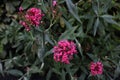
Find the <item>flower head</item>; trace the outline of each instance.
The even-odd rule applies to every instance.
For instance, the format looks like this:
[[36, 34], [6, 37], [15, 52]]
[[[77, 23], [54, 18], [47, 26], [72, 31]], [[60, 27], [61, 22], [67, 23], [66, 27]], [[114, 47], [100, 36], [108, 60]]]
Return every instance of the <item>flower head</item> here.
[[52, 5], [55, 6], [57, 5], [57, 1], [55, 0], [53, 0]]
[[53, 53], [54, 51], [54, 60], [57, 62], [61, 62], [67, 64], [71, 63], [68, 61], [71, 60], [73, 58], [73, 54], [76, 54], [77, 52], [75, 43], [71, 41], [66, 40], [62, 40], [60, 41], [59, 41], [57, 46], [54, 46]]
[[36, 8], [32, 8], [28, 9], [24, 14], [23, 9], [21, 6], [19, 9], [19, 13], [21, 17], [23, 20], [24, 21], [20, 21], [20, 24], [24, 26], [27, 31], [31, 30], [30, 29], [31, 24], [32, 25], [37, 26], [39, 26], [40, 22], [41, 22], [42, 18], [44, 15], [44, 13], [43, 15], [41, 9]]
[[19, 23], [23, 26], [25, 27], [26, 31], [30, 31], [30, 28], [25, 21], [20, 21]]
[[21, 5], [19, 8], [20, 13], [22, 10], [23, 12], [23, 7]]
[[91, 74], [93, 75], [102, 74], [103, 72], [103, 64], [100, 62], [91, 62], [90, 66]]
[[38, 26], [39, 25], [41, 20], [44, 15], [43, 13], [42, 15], [42, 11], [40, 9], [36, 8], [31, 8], [29, 9], [28, 9], [25, 16], [26, 20], [27, 20], [33, 25]]

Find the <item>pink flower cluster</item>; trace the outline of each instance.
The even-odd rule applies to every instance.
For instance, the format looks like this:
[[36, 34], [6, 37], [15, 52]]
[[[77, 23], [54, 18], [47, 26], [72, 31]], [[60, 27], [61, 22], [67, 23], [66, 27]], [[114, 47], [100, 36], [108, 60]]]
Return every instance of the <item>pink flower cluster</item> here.
[[53, 0], [52, 3], [53, 6], [56, 6], [57, 5], [57, 1], [55, 0]]
[[95, 76], [96, 75], [104, 73], [103, 72], [103, 64], [100, 62], [91, 62], [90, 66], [91, 74]]
[[[24, 21], [20, 21], [20, 24], [24, 26], [27, 31], [31, 30], [30, 29], [29, 25], [33, 25], [38, 26], [40, 25], [40, 22], [42, 18], [44, 15], [43, 13], [42, 15], [42, 11], [40, 9], [36, 8], [32, 8], [28, 9], [26, 13], [22, 16], [24, 16]], [[21, 8], [20, 6], [19, 10], [22, 14], [24, 13], [22, 13], [23, 9], [22, 6]]]
[[20, 6], [19, 8], [19, 12], [22, 12], [23, 11], [23, 7]]
[[74, 42], [66, 40], [62, 40], [60, 41], [59, 41], [57, 46], [54, 46], [53, 53], [54, 51], [54, 60], [57, 62], [63, 62], [61, 63], [69, 64], [70, 62], [69, 61], [73, 59], [73, 55], [77, 53], [76, 46]]
[[30, 31], [30, 27], [28, 25], [25, 21], [20, 21], [19, 23], [25, 27], [26, 31]]
[[39, 25], [41, 20], [44, 15], [43, 13], [42, 15], [42, 11], [40, 9], [36, 8], [29, 8], [31, 9], [27, 10], [25, 17], [32, 25], [38, 26]]

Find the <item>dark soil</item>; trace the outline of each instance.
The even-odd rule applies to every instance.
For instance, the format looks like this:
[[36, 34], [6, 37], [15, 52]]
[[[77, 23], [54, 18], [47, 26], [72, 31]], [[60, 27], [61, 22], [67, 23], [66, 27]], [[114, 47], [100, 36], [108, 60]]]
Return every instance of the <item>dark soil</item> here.
[[0, 74], [0, 80], [18, 80], [18, 78], [14, 76], [10, 75], [1, 76]]
[[[6, 75], [4, 76], [0, 75], [0, 80], [18, 80], [19, 78], [12, 75]], [[30, 79], [31, 80], [47, 80], [45, 79], [46, 77], [45, 76], [41, 76], [38, 74], [33, 74]], [[52, 75], [50, 80], [60, 80], [54, 75]]]

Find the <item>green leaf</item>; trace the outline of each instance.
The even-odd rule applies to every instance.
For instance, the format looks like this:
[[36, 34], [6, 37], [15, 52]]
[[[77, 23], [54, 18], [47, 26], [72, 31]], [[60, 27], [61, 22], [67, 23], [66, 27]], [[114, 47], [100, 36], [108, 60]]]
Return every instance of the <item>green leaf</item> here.
[[119, 77], [120, 71], [120, 61], [119, 64], [118, 63], [116, 70], [115, 68], [114, 79], [118, 77]]
[[73, 4], [71, 0], [65, 0], [68, 8], [70, 12], [77, 20], [78, 21], [81, 23], [82, 23], [79, 17], [77, 7]]
[[112, 0], [105, 0], [107, 1], [103, 3], [105, 3], [102, 9], [104, 10], [102, 11], [106, 13], [111, 6], [111, 4]]
[[[41, 72], [41, 68], [38, 67], [33, 65], [30, 69], [30, 71], [29, 72], [34, 74], [35, 73], [40, 73]], [[42, 64], [41, 63], [41, 65], [42, 65]], [[42, 67], [43, 69], [43, 66]]]
[[83, 26], [79, 26], [79, 28], [77, 30], [76, 36], [80, 38], [83, 38], [87, 36], [85, 35], [83, 30]]
[[83, 72], [86, 74], [88, 74], [88, 73], [87, 69], [83, 66], [80, 66], [80, 68], [82, 71]]
[[46, 77], [46, 80], [50, 80], [52, 72], [52, 70], [49, 70]]
[[8, 70], [7, 73], [15, 76], [22, 76], [23, 74], [20, 70], [14, 69], [10, 69], [12, 70]]
[[89, 20], [88, 25], [87, 23], [87, 28], [86, 33], [90, 32], [89, 31], [92, 27], [94, 23], [94, 17], [91, 17]]
[[62, 17], [60, 17], [60, 24], [63, 29], [65, 25], [65, 23]]
[[83, 72], [78, 79], [79, 80], [85, 80], [86, 76], [85, 72], [84, 74]]
[[46, 33], [45, 36], [45, 40], [48, 41], [51, 45], [55, 45], [54, 44], [51, 37], [50, 33]]
[[103, 18], [115, 18], [111, 15], [106, 14], [104, 15], [100, 16]]
[[1, 43], [3, 44], [7, 44], [8, 40], [7, 35], [6, 37], [2, 39]]
[[75, 39], [77, 46], [77, 47], [82, 58], [83, 59], [84, 58], [83, 53], [81, 46], [81, 44], [77, 41], [79, 40]]
[[0, 73], [4, 74], [3, 73], [3, 67], [1, 62], [0, 64]]
[[7, 53], [4, 49], [1, 53], [0, 51], [0, 58], [3, 59], [6, 57]]
[[0, 44], [0, 57], [1, 57], [3, 50], [3, 46], [4, 45]]
[[66, 74], [64, 70], [62, 70], [62, 75], [61, 73], [62, 80], [67, 80], [65, 78]]
[[21, 6], [25, 9], [29, 7], [31, 4], [31, 2], [27, 0], [24, 0]]
[[54, 68], [52, 68], [52, 71], [59, 75], [61, 75], [61, 73], [57, 70]]
[[72, 27], [72, 26], [68, 21], [63, 18], [64, 21], [66, 25], [67, 29], [73, 28]]
[[26, 77], [23, 77], [23, 80], [30, 80]]
[[87, 53], [88, 56], [91, 60], [96, 61], [97, 61], [98, 58], [94, 55], [89, 53]]
[[9, 61], [8, 59], [5, 63], [5, 69], [13, 68], [13, 64], [11, 58]]
[[99, 18], [97, 18], [94, 25], [94, 37], [96, 34], [97, 30], [100, 23]]
[[103, 34], [104, 36], [106, 32], [105, 31], [105, 27], [102, 22], [100, 23], [98, 28], [99, 32], [98, 34], [102, 36]]
[[39, 48], [38, 51], [37, 56], [38, 54], [38, 57], [42, 62], [43, 60], [44, 48]]
[[41, 2], [42, 6], [41, 6], [43, 11], [46, 13], [47, 13], [47, 9], [46, 6], [47, 6], [44, 2], [44, 0], [41, 0]]
[[101, 18], [102, 18], [107, 22], [111, 24], [115, 24], [118, 25], [118, 23], [111, 18], [115, 18], [113, 16], [109, 15], [102, 15]]
[[75, 67], [77, 68], [72, 68], [71, 71], [72, 76], [73, 75], [78, 71], [79, 67]]
[[68, 73], [71, 78], [71, 80], [73, 79], [72, 75], [73, 77], [72, 72], [70, 67], [73, 65], [66, 65], [65, 67], [66, 69], [67, 74]]
[[120, 31], [120, 26], [118, 25], [113, 25], [115, 24], [111, 25], [111, 28], [112, 26], [115, 30], [116, 29]]
[[51, 54], [53, 54], [53, 49], [51, 49], [51, 50], [46, 52], [44, 56], [44, 58], [50, 55]]
[[103, 61], [103, 65], [106, 67], [111, 67], [111, 66], [108, 61], [104, 62]]
[[[92, 8], [96, 15], [98, 15], [98, 4], [97, 6], [98, 2], [96, 5], [96, 2], [92, 1]], [[95, 0], [95, 1], [96, 1], [97, 0]]]
[[15, 8], [12, 3], [8, 2], [7, 2], [5, 6], [6, 6], [6, 10], [10, 13], [13, 13], [15, 10]]
[[[25, 49], [24, 47], [25, 52], [29, 52], [31, 50], [33, 43], [33, 41], [29, 41], [26, 45]], [[20, 50], [22, 47], [20, 45], [18, 50]], [[21, 47], [21, 48], [20, 49], [20, 47]]]
[[59, 40], [66, 39], [72, 39], [72, 41], [75, 37], [75, 33], [74, 33], [77, 28], [78, 27], [72, 27], [72, 28], [67, 30], [63, 33], [62, 34], [59, 38]]

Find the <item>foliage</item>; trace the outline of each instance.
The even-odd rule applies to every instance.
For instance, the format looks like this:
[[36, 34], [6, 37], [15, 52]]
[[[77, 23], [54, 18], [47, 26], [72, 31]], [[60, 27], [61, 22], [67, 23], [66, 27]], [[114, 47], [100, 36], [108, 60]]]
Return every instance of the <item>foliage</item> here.
[[[37, 73], [44, 76], [45, 80], [53, 80], [53, 77], [59, 80], [113, 80], [117, 79], [120, 75], [120, 19], [120, 0], [57, 0], [57, 5], [55, 6], [52, 5], [52, 0], [15, 0], [1, 0], [0, 11], [0, 61], [1, 59], [0, 66], [0, 71], [1, 75], [5, 76], [5, 74], [10, 74], [16, 76], [21, 80], [29, 80], [33, 74]], [[66, 64], [57, 62], [53, 59], [53, 47], [61, 40], [69, 40], [74, 41], [77, 47], [77, 54], [74, 55], [73, 60], [70, 61], [70, 64]], [[23, 26], [19, 24], [21, 17], [19, 14], [19, 7], [22, 6], [25, 13], [29, 8], [34, 7], [41, 9], [44, 14], [41, 23], [39, 27], [31, 26], [32, 29], [30, 31], [26, 31]], [[103, 74], [94, 76], [90, 74], [90, 62], [96, 62], [100, 60], [103, 64]]]

